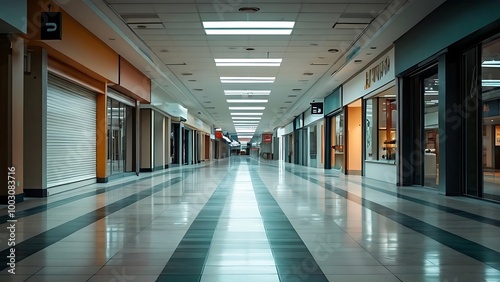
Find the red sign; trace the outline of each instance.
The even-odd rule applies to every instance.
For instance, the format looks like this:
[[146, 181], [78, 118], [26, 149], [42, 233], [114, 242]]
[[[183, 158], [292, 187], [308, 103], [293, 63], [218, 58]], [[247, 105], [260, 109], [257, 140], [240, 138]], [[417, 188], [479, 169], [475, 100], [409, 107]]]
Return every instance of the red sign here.
[[218, 139], [222, 139], [223, 137], [222, 138], [223, 134], [222, 136], [222, 131], [216, 131], [215, 133], [215, 137]]
[[272, 136], [274, 135], [270, 134], [263, 134], [263, 142], [271, 142], [272, 140]]

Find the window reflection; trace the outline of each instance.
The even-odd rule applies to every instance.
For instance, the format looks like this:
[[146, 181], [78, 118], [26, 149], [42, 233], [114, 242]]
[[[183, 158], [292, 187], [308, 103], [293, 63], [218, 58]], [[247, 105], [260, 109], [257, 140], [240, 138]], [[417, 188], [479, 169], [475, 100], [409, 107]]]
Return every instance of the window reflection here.
[[500, 40], [499, 35], [495, 38], [491, 39], [483, 44], [482, 51], [481, 65], [482, 81], [481, 85], [482, 91], [483, 110], [482, 151], [483, 181], [483, 197], [496, 200], [500, 200]]

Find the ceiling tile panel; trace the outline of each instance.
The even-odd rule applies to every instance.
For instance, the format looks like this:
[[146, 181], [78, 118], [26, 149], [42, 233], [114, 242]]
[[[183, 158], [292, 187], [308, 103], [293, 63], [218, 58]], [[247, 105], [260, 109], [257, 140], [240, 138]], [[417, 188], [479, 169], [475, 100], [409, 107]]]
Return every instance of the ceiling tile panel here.
[[244, 14], [239, 11], [239, 8], [244, 7], [256, 7], [260, 8], [259, 12], [254, 14], [248, 14], [250, 19], [252, 19], [252, 16], [257, 15], [264, 13], [296, 13], [300, 11], [302, 5], [298, 4], [289, 3], [286, 5], [281, 4], [257, 3], [253, 3], [249, 5], [242, 1], [228, 1], [225, 3], [222, 1], [214, 1], [210, 4], [197, 4], [200, 13], [215, 13], [220, 14], [233, 13]]
[[157, 13], [195, 13], [197, 12], [197, 8], [195, 4], [180, 4], [176, 3], [178, 4], [153, 4], [153, 7]]
[[368, 13], [373, 15], [377, 15], [383, 11], [387, 6], [387, 4], [350, 4], [347, 8], [345, 12], [348, 13]]
[[302, 6], [301, 13], [343, 13], [346, 9], [348, 5], [346, 4], [303, 4]]
[[278, 20], [285, 21], [295, 21], [297, 17], [298, 13], [272, 13], [252, 14], [252, 15], [241, 13], [200, 13], [200, 17], [202, 21], [245, 21], [249, 20], [258, 21], [274, 21]]
[[199, 20], [199, 16], [198, 13], [158, 13], [158, 15], [161, 21], [166, 23], [173, 22], [177, 23], [184, 22], [197, 22], [201, 24]]
[[132, 14], [149, 13], [153, 13], [157, 12], [155, 11], [153, 6], [149, 4], [114, 4], [111, 6], [117, 13], [122, 14]]

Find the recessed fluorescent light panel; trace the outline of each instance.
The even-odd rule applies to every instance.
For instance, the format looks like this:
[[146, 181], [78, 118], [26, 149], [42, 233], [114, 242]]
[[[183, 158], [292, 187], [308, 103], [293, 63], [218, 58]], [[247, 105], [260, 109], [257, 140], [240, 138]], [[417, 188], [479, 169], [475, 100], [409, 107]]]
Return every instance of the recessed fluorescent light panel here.
[[238, 138], [245, 139], [250, 139], [254, 136], [246, 135], [240, 135], [242, 136], [238, 135]]
[[255, 113], [251, 112], [253, 113], [230, 113], [231, 115], [238, 116], [259, 116], [264, 114], [262, 113]]
[[271, 90], [224, 90], [225, 95], [229, 96], [234, 95], [246, 95], [250, 96], [257, 95], [261, 95], [265, 96], [270, 95]]
[[281, 57], [278, 59], [214, 59], [216, 63], [216, 66], [280, 66], [282, 61]]
[[253, 129], [236, 129], [235, 131], [238, 133], [253, 133], [256, 131]]
[[230, 103], [266, 103], [269, 101], [266, 99], [227, 99], [227, 102]]
[[496, 61], [492, 60], [493, 61], [485, 61], [482, 63], [482, 67], [493, 67], [500, 68], [500, 61]]
[[232, 119], [235, 120], [259, 120], [262, 118], [260, 117], [235, 117], [233, 115]]
[[500, 80], [482, 80], [482, 86], [489, 87], [500, 87]]
[[291, 21], [213, 21], [211, 22], [203, 22], [204, 29], [207, 35], [290, 35], [295, 22]]
[[255, 128], [259, 125], [257, 123], [255, 124], [248, 124], [234, 123], [233, 125], [236, 127], [252, 126], [254, 126]]
[[220, 77], [221, 81], [221, 83], [274, 83], [275, 77]]
[[266, 108], [264, 107], [229, 107], [229, 110], [263, 110]]

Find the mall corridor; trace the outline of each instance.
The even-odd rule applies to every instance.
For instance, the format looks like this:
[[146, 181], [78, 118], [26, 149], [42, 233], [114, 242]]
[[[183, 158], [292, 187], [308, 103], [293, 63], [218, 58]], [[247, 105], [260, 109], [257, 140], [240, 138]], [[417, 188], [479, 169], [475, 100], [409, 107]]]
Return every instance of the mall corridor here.
[[[399, 187], [358, 176], [346, 176], [337, 172], [254, 158], [249, 156], [233, 156], [227, 159], [180, 167], [152, 173], [146, 173], [105, 184], [95, 184], [43, 198], [27, 200], [17, 205], [16, 275], [7, 274], [6, 260], [8, 248], [1, 251], [2, 270], [0, 281], [260, 281], [500, 281], [500, 243], [498, 239], [500, 205], [465, 197], [445, 197], [428, 188], [416, 187]], [[4, 231], [9, 225], [7, 216], [1, 216], [1, 227]], [[3, 242], [8, 233], [2, 232]]]

